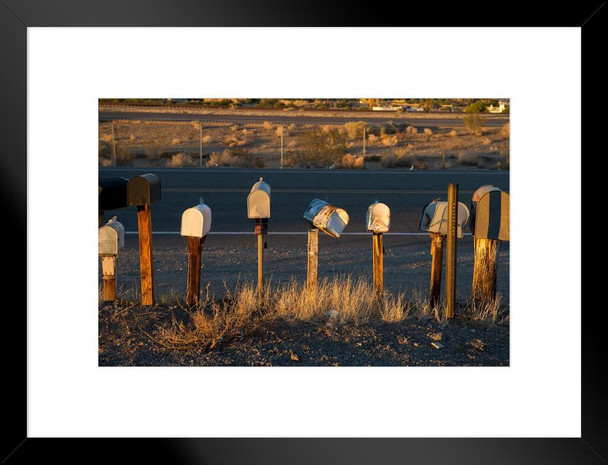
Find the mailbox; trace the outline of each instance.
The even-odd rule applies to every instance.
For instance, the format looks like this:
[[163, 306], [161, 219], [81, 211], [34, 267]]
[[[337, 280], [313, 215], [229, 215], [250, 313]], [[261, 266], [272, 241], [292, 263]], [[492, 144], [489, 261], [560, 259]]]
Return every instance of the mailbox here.
[[505, 241], [509, 241], [509, 194], [494, 186], [488, 185], [484, 185], [475, 191], [472, 198], [471, 207], [471, 229], [475, 238], [495, 239]]
[[[448, 229], [448, 201], [443, 201], [435, 200], [424, 207], [419, 229], [431, 233], [435, 233], [447, 235]], [[463, 230], [469, 219], [469, 211], [465, 204], [458, 202], [457, 217], [457, 238], [463, 238]]]
[[124, 227], [120, 222], [116, 221], [116, 217], [114, 217], [105, 225], [99, 228], [98, 233], [99, 251], [99, 255], [118, 255], [118, 250], [124, 247]]
[[201, 238], [207, 235], [210, 230], [212, 217], [211, 209], [201, 199], [200, 204], [184, 211], [182, 215], [181, 230], [181, 235], [184, 236], [196, 237]]
[[304, 218], [313, 226], [323, 231], [329, 235], [336, 238], [340, 237], [344, 229], [347, 225], [349, 221], [349, 217], [346, 211], [340, 208], [335, 207], [320, 199], [314, 199], [310, 204], [308, 208], [304, 214]]
[[382, 203], [375, 202], [368, 207], [366, 220], [367, 230], [376, 233], [384, 233], [389, 231], [390, 225], [390, 210], [388, 206]]
[[128, 205], [134, 205], [138, 206], [145, 205], [149, 205], [154, 202], [161, 199], [161, 186], [160, 179], [154, 174], [150, 173], [132, 177], [128, 182], [127, 187], [127, 195]]
[[255, 218], [257, 219], [270, 217], [270, 206], [271, 188], [260, 176], [260, 180], [253, 185], [247, 199], [247, 204], [248, 218]]
[[128, 207], [127, 196], [127, 186], [128, 180], [121, 177], [112, 177], [110, 178], [105, 178], [99, 179], [99, 211], [104, 211]]

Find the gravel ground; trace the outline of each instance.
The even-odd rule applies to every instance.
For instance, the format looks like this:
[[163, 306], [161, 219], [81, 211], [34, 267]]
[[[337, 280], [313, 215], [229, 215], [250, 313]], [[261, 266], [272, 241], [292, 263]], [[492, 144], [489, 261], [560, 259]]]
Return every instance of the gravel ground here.
[[[176, 236], [154, 236], [154, 263], [157, 306], [150, 308], [133, 307], [128, 309], [99, 304], [99, 364], [103, 366], [128, 365], [144, 366], [235, 365], [252, 365], [341, 366], [345, 365], [404, 366], [503, 366], [509, 364], [509, 322], [501, 324], [477, 322], [460, 316], [448, 322], [412, 319], [402, 323], [371, 322], [363, 324], [330, 325], [326, 322], [275, 321], [236, 341], [224, 344], [211, 351], [165, 349], [153, 340], [157, 326], [169, 323], [173, 315], [184, 311], [171, 303], [184, 297], [187, 265], [186, 239]], [[254, 282], [257, 272], [256, 237], [211, 235], [207, 239], [203, 253], [202, 286], [209, 285], [210, 292], [220, 299], [239, 282]], [[427, 295], [430, 276], [430, 239], [425, 236], [385, 236], [385, 287], [390, 292], [405, 292], [408, 298]], [[338, 240], [320, 235], [319, 248], [319, 278], [350, 274], [355, 278], [363, 277], [371, 282], [371, 236], [343, 236]], [[306, 278], [306, 235], [270, 235], [265, 256], [266, 275], [273, 285], [295, 278], [302, 283]], [[137, 236], [127, 236], [126, 245], [118, 260], [118, 288], [120, 301], [138, 300], [139, 269]], [[473, 263], [472, 248], [473, 241], [470, 236], [458, 241], [457, 304], [464, 305], [470, 296]], [[498, 261], [498, 289], [504, 305], [508, 307], [509, 285], [509, 244], [503, 242]], [[441, 348], [432, 347], [432, 343], [440, 343]]]

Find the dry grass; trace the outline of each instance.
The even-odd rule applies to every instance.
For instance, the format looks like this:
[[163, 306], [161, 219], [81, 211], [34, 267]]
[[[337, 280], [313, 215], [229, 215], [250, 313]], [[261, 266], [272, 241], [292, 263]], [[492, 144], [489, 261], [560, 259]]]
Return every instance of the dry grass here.
[[[227, 289], [227, 297], [219, 302], [209, 296], [208, 288], [202, 301], [198, 307], [190, 309], [182, 306], [188, 316], [184, 319], [179, 319], [174, 316], [169, 324], [158, 327], [154, 340], [165, 347], [181, 349], [201, 348], [212, 349], [221, 343], [237, 340], [279, 319], [305, 321], [333, 325], [350, 323], [357, 324], [373, 321], [383, 321], [389, 323], [399, 323], [409, 319], [433, 319], [439, 321], [445, 320], [444, 308], [439, 305], [432, 307], [426, 297], [414, 292], [413, 299], [407, 300], [403, 291], [395, 295], [387, 291], [380, 297], [368, 282], [361, 278], [355, 281], [349, 276], [338, 276], [330, 280], [326, 278], [320, 282], [316, 292], [309, 291], [306, 286], [295, 281], [278, 285], [273, 290], [269, 283], [265, 290], [265, 298], [262, 302], [258, 301], [256, 287], [251, 282], [238, 285], [233, 293]], [[500, 295], [495, 302], [484, 304], [468, 303], [460, 313], [474, 320], [489, 322], [504, 322], [508, 317]]]
[[172, 167], [189, 167], [198, 166], [199, 163], [195, 160], [189, 155], [183, 152], [179, 152], [171, 157], [171, 159], [167, 162], [167, 166]]

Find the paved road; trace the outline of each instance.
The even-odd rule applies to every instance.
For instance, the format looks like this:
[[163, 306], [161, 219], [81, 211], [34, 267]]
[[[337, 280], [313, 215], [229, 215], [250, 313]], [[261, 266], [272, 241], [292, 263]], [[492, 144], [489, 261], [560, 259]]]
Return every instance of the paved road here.
[[[262, 176], [272, 187], [270, 232], [306, 233], [307, 227], [302, 215], [313, 198], [321, 198], [346, 210], [350, 216], [350, 223], [344, 232], [365, 234], [365, 219], [367, 207], [376, 200], [387, 204], [391, 208], [392, 233], [419, 233], [418, 226], [423, 207], [437, 197], [447, 200], [447, 185], [451, 182], [459, 182], [459, 200], [469, 206], [473, 191], [484, 184], [492, 184], [504, 190], [509, 191], [509, 173], [503, 171], [367, 171], [289, 170], [180, 169], [99, 168], [99, 178], [118, 176], [127, 178], [150, 171], [161, 178], [162, 199], [151, 206], [154, 232], [175, 232], [180, 230], [181, 214], [185, 209], [197, 204], [201, 196], [213, 210], [212, 232], [232, 232], [253, 231], [254, 221], [247, 218], [246, 209], [246, 198], [252, 185]], [[137, 230], [135, 207], [105, 213], [107, 218], [116, 214], [128, 232]]]
[[[372, 124], [385, 123], [391, 121], [407, 122], [419, 128], [462, 127], [463, 123], [462, 118], [435, 118], [431, 116], [423, 118], [410, 118], [393, 114], [385, 117], [367, 117], [363, 116], [347, 117], [322, 116], [256, 115], [195, 114], [179, 113], [162, 113], [127, 111], [101, 110], [99, 114], [99, 121], [106, 121], [122, 119], [166, 121], [188, 121], [199, 120], [211, 123], [250, 124], [258, 124], [268, 121], [275, 124], [308, 124], [331, 125], [342, 125], [350, 121], [365, 121]], [[499, 117], [486, 115], [485, 126], [498, 127], [509, 122], [509, 118], [503, 116]]]

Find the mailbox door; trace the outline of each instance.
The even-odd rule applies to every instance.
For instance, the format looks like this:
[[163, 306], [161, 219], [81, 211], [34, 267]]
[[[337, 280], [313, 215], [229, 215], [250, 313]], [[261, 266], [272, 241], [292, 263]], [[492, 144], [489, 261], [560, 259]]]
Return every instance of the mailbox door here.
[[495, 239], [505, 241], [509, 241], [509, 197], [508, 193], [498, 190], [486, 193], [476, 204], [475, 225], [473, 231], [476, 238]]
[[126, 207], [128, 206], [127, 197], [127, 185], [128, 181], [126, 178], [118, 177], [113, 177], [109, 178], [99, 178], [99, 211], [104, 211], [117, 209]]
[[258, 189], [250, 192], [247, 199], [248, 214], [248, 218], [270, 218], [270, 197], [269, 193], [262, 189]]
[[128, 205], [148, 205], [160, 199], [161, 197], [161, 188], [160, 179], [154, 174], [149, 173], [133, 177], [128, 181], [127, 190]]

